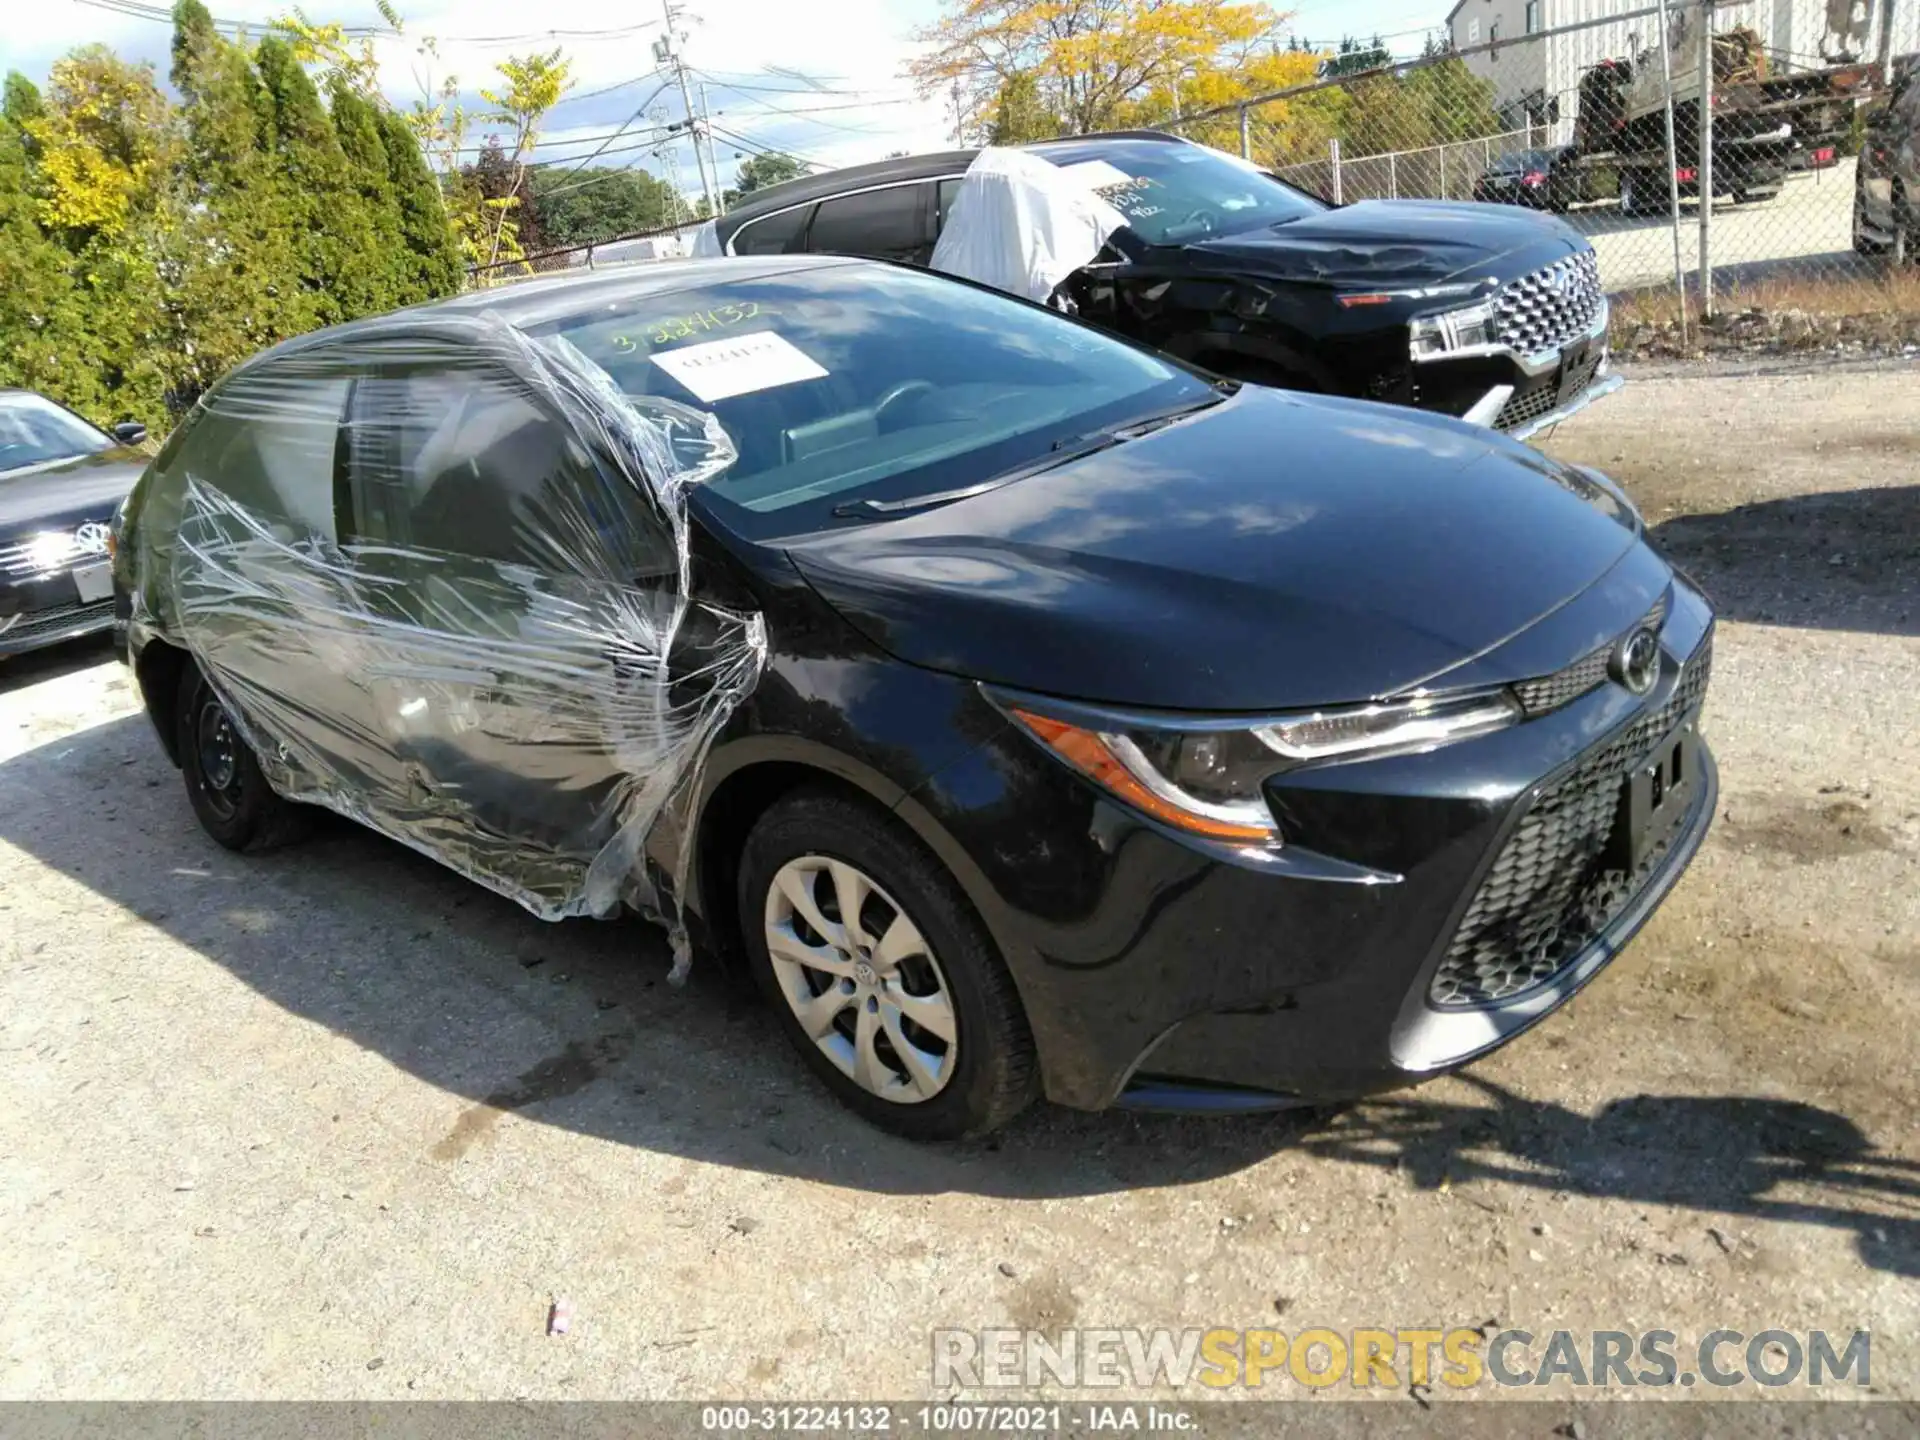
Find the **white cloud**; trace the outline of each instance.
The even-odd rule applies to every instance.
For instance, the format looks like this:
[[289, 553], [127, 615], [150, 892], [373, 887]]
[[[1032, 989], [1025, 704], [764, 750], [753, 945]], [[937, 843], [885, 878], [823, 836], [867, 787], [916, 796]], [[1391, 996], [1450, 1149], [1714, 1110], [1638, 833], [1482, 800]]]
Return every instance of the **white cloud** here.
[[[685, 0], [682, 22], [686, 63], [709, 76], [707, 102], [717, 125], [764, 148], [786, 150], [830, 167], [880, 158], [889, 152], [937, 150], [951, 143], [949, 110], [938, 100], [920, 101], [903, 72], [915, 49], [909, 35], [935, 12], [935, 0], [838, 0], [821, 7], [786, 0]], [[551, 117], [543, 156], [585, 158], [594, 143], [567, 145], [569, 138], [603, 135], [621, 125], [659, 82], [646, 80], [597, 96], [589, 94], [656, 70], [652, 47], [664, 29], [655, 3], [608, 0], [545, 0], [534, 10], [521, 0], [399, 0], [407, 34], [378, 42], [384, 86], [395, 103], [411, 104], [422, 85], [456, 75], [466, 96], [494, 81], [494, 68], [503, 57], [559, 44], [571, 57], [576, 81], [571, 98]], [[165, 75], [169, 27], [69, 0], [16, 0], [0, 38], [0, 68], [17, 68], [39, 78], [57, 56], [81, 42], [102, 41], [131, 58], [151, 60]], [[291, 9], [291, 0], [208, 0], [216, 18], [260, 24]], [[368, 0], [337, 4], [308, 0], [307, 14], [356, 24], [380, 23]], [[716, 135], [715, 148], [722, 182], [730, 184], [739, 159], [751, 149]], [[690, 148], [680, 143], [673, 158], [680, 184], [691, 193], [699, 189]], [[636, 162], [664, 176], [669, 166], [644, 151], [626, 151], [606, 163]], [[668, 86], [656, 99], [666, 120], [684, 116], [677, 86]], [[430, 62], [417, 53], [420, 40], [430, 36], [439, 38], [439, 58]], [[465, 37], [524, 37], [507, 44]], [[627, 32], [585, 37], [567, 31]]]

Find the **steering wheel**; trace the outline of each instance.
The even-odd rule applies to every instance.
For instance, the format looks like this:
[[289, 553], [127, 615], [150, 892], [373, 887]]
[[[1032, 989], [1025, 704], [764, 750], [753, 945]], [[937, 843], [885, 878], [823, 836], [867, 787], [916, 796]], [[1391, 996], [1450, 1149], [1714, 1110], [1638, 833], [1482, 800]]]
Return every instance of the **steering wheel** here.
[[1198, 225], [1201, 235], [1211, 235], [1218, 231], [1219, 216], [1212, 209], [1202, 208], [1189, 213], [1179, 225], [1183, 231], [1189, 226]]
[[883, 393], [873, 406], [876, 427], [884, 432], [887, 413], [889, 409], [906, 401], [931, 395], [936, 391], [932, 383], [923, 379], [911, 379], [896, 383]]

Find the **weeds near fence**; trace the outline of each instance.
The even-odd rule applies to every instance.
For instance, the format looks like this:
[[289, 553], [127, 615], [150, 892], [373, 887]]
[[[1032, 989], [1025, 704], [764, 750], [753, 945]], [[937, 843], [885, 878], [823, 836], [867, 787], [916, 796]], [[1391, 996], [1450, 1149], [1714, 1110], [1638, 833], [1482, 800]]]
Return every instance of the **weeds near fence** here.
[[[1714, 317], [1703, 318], [1697, 295], [1690, 292], [1684, 300], [1668, 287], [1617, 294], [1612, 300], [1611, 345], [1621, 358], [1671, 358], [1731, 352], [1786, 353], [1814, 350], [1883, 355], [1920, 351], [1920, 270], [1885, 267], [1876, 274], [1794, 274], [1723, 286], [1716, 291]], [[1686, 341], [1681, 343], [1683, 303]]]

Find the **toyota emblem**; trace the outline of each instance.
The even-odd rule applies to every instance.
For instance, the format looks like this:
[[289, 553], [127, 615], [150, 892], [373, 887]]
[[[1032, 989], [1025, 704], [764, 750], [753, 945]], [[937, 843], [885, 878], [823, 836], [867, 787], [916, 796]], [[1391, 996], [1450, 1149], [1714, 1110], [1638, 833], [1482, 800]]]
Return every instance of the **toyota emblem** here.
[[1660, 652], [1658, 638], [1653, 630], [1644, 626], [1636, 629], [1624, 638], [1615, 650], [1610, 668], [1614, 679], [1635, 696], [1644, 696], [1654, 688], [1660, 669]]
[[72, 544], [76, 553], [89, 555], [106, 553], [111, 530], [107, 524], [99, 522], [88, 522], [79, 526], [74, 532]]

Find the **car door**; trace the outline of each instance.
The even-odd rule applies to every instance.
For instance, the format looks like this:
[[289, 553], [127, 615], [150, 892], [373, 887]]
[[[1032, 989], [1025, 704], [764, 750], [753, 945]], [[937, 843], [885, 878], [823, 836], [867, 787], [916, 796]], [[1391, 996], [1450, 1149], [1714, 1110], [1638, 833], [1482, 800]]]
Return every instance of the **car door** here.
[[628, 801], [652, 767], [670, 759], [658, 685], [664, 636], [671, 636], [678, 568], [674, 541], [634, 485], [577, 435], [573, 426], [503, 366], [463, 363], [378, 365], [356, 380], [348, 412], [341, 483], [342, 523], [365, 597], [370, 726], [396, 758], [401, 784], [387, 799], [390, 821], [464, 871], [535, 900], [576, 895], [587, 867], [619, 828]]
[[154, 481], [140, 533], [170, 537], [170, 552], [151, 555], [148, 568], [171, 578], [155, 592], [176, 612], [162, 617], [170, 631], [185, 641], [253, 744], [277, 789], [298, 797], [348, 802], [389, 790], [395, 781], [393, 756], [376, 740], [356, 577], [340, 546], [333, 482], [341, 427], [353, 369], [318, 350], [244, 369], [217, 389]]

